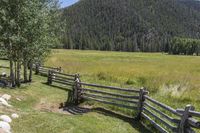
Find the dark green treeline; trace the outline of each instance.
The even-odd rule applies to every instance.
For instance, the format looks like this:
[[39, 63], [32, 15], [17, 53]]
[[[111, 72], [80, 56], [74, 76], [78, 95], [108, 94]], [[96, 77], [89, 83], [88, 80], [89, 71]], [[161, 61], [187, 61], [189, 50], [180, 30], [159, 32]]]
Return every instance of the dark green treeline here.
[[68, 8], [62, 10], [62, 19], [65, 24], [64, 29], [63, 37], [62, 41], [63, 43], [62, 47], [69, 49], [81, 49], [85, 50], [87, 49], [102, 50], [125, 51], [157, 52], [163, 51], [168, 53], [171, 49], [171, 42], [172, 38], [176, 37], [193, 38], [197, 39], [200, 38], [200, 14], [193, 6], [189, 6], [184, 2], [177, 0], [109, 0], [81, 0], [80, 2]]

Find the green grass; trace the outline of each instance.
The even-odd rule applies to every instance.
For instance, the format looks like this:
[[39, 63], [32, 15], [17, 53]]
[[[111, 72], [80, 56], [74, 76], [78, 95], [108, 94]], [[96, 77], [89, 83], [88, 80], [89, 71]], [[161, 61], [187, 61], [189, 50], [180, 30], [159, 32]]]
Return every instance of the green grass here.
[[[47, 79], [44, 77], [38, 76], [34, 76], [33, 79], [34, 82], [32, 84], [22, 85], [22, 88], [16, 89], [0, 88], [0, 94], [4, 94], [4, 93], [12, 95], [11, 104], [14, 107], [10, 108], [0, 108], [0, 115], [5, 114], [9, 115], [13, 113], [18, 113], [20, 116], [20, 118], [13, 121], [11, 125], [13, 132], [18, 133], [121, 133], [121, 132], [125, 133], [129, 133], [148, 132], [142, 125], [138, 123], [133, 121], [131, 122], [125, 121], [122, 119], [115, 117], [111, 114], [106, 114], [100, 111], [95, 110], [84, 114], [73, 115], [67, 114], [59, 113], [60, 110], [58, 109], [59, 105], [67, 100], [68, 90], [61, 89], [46, 85], [45, 83]], [[6, 61], [1, 61], [0, 64], [6, 64]], [[23, 99], [21, 101], [15, 100], [17, 98]], [[0, 68], [0, 71], [8, 71]]]
[[[162, 102], [175, 108], [184, 108], [185, 105], [190, 104], [194, 105], [197, 111], [200, 111], [200, 66], [200, 57], [192, 56], [175, 56], [158, 53], [137, 53], [115, 52], [85, 51], [67, 50], [54, 50], [44, 65], [50, 66], [62, 67], [65, 73], [79, 73], [81, 76], [81, 80], [85, 82], [124, 87], [134, 87], [139, 88], [143, 86], [147, 88], [150, 92], [150, 96]], [[149, 132], [138, 123], [125, 121], [121, 118], [119, 118], [112, 114], [106, 114], [103, 112], [94, 110], [94, 111], [81, 115], [71, 115], [59, 113], [56, 109], [59, 107], [59, 104], [66, 101], [68, 92], [63, 89], [45, 85], [47, 79], [39, 76], [34, 76], [34, 82], [30, 85], [24, 85], [19, 89], [0, 89], [0, 94], [7, 93], [13, 96], [11, 103], [14, 107], [11, 109], [6, 109], [0, 110], [0, 114], [4, 113], [9, 114], [13, 112], [17, 112], [20, 114], [20, 118], [16, 120], [12, 123], [13, 131], [17, 133], [84, 133], [126, 133]], [[86, 103], [91, 104], [95, 107], [103, 106], [113, 110], [119, 111], [119, 108], [115, 108], [92, 102]], [[19, 97], [23, 100], [21, 102], [16, 100], [15, 97]], [[8, 70], [4, 68], [0, 68], [0, 72]], [[6, 64], [5, 61], [0, 61], [0, 64]], [[132, 114], [127, 110], [123, 111], [128, 114]], [[43, 104], [43, 108], [39, 107]]]
[[184, 108], [185, 105], [190, 104], [194, 105], [197, 108], [195, 109], [200, 111], [200, 70], [200, 57], [194, 56], [179, 56], [169, 55], [158, 53], [139, 53], [117, 52], [86, 51], [66, 50], [54, 50], [52, 55], [48, 59], [45, 65], [52, 66], [61, 66], [66, 73], [80, 73], [82, 81], [101, 84], [117, 86], [128, 87], [137, 87], [139, 88], [143, 86], [147, 88], [150, 92], [151, 96], [175, 108]]

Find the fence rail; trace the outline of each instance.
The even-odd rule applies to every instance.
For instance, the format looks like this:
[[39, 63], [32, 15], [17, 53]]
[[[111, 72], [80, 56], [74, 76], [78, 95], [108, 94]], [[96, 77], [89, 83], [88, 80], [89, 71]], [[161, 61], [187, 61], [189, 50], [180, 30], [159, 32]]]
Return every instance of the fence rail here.
[[0, 75], [0, 86], [4, 87], [8, 86], [12, 86], [11, 83], [10, 77], [7, 77]]
[[[193, 116], [200, 117], [200, 112], [193, 111], [189, 111], [189, 114]], [[181, 114], [185, 111], [182, 109], [177, 109], [176, 111], [180, 113]]]
[[92, 84], [81, 82], [79, 74], [67, 74], [59, 72], [56, 68], [48, 67], [44, 69], [40, 67], [39, 71], [44, 73], [48, 73], [48, 77], [47, 81], [50, 86], [53, 82], [61, 84], [68, 85], [72, 86], [73, 90], [72, 98], [74, 103], [77, 104], [81, 103], [81, 101], [86, 100], [90, 100], [123, 108], [129, 109], [137, 112], [137, 115], [135, 117], [136, 120], [142, 120], [144, 119], [150, 122], [156, 129], [162, 133], [167, 133], [171, 132], [176, 133], [195, 133], [194, 127], [196, 129], [200, 129], [200, 121], [197, 119], [200, 119], [200, 112], [194, 111], [194, 106], [188, 105], [183, 109], [175, 109], [152, 98], [148, 96], [148, 92], [145, 88], [137, 89], [131, 89], [117, 87]]
[[39, 64], [33, 64], [33, 70], [35, 70], [35, 73], [36, 75], [39, 74], [43, 76], [48, 76], [49, 69], [50, 70], [57, 72], [61, 72], [62, 71], [61, 67], [54, 67], [42, 66]]
[[152, 103], [157, 105], [157, 106], [161, 107], [170, 112], [178, 116], [181, 116], [181, 114], [180, 114], [174, 109], [164, 104], [159, 102], [152, 98], [148, 96], [145, 96], [145, 99], [148, 101], [152, 102]]
[[77, 84], [83, 85], [95, 87], [108, 89], [112, 90], [116, 90], [128, 92], [133, 92], [138, 93], [141, 91], [134, 89], [125, 89], [117, 87], [107, 86], [100, 85], [92, 84], [85, 83], [81, 82], [80, 82]]

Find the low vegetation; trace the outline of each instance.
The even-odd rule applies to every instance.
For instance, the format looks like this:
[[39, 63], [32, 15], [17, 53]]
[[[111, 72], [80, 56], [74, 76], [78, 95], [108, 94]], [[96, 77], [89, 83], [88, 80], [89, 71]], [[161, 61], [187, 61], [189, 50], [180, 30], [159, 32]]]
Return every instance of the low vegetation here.
[[[149, 133], [149, 131], [145, 129], [142, 125], [136, 122], [132, 121], [126, 121], [122, 118], [114, 117], [114, 114], [107, 114], [97, 109], [87, 113], [74, 115], [60, 109], [59, 110], [60, 103], [64, 103], [67, 99], [68, 93], [67, 88], [61, 89], [63, 88], [58, 88], [49, 86], [45, 84], [47, 79], [44, 77], [33, 75], [33, 83], [24, 85], [23, 83], [19, 89], [0, 88], [0, 95], [5, 94], [9, 94], [12, 96], [11, 101], [12, 108], [5, 108], [3, 111], [0, 107], [0, 115], [5, 114], [10, 114], [14, 112], [19, 114], [19, 118], [12, 122], [11, 126], [14, 133], [65, 133], [103, 133], [134, 133], [143, 132]], [[5, 71], [9, 72], [9, 69], [4, 68], [0, 68], [0, 72]], [[4, 61], [0, 61], [0, 65], [9, 65]], [[22, 99], [20, 101], [16, 100], [16, 98]]]
[[[86, 82], [93, 83], [108, 85], [128, 87], [135, 87], [139, 88], [143, 86], [147, 88], [150, 92], [150, 95], [158, 100], [171, 106], [177, 108], [183, 107], [188, 104], [191, 104], [195, 106], [197, 110], [200, 110], [199, 102], [200, 100], [199, 94], [200, 82], [200, 71], [199, 67], [200, 63], [199, 61], [200, 57], [196, 56], [168, 55], [157, 53], [152, 54], [150, 53], [137, 53], [115, 52], [84, 51], [68, 50], [53, 50], [53, 54], [49, 58], [45, 64], [46, 66], [52, 66], [52, 64], [57, 64], [53, 66], [61, 66], [66, 73], [79, 73], [81, 76], [81, 80]], [[178, 102], [173, 102], [175, 100]]]
[[[62, 9], [59, 8], [59, 0], [18, 0], [14, 1], [8, 0], [0, 0], [0, 96], [6, 93], [12, 95], [11, 103], [12, 107], [5, 107], [0, 104], [0, 115], [16, 112], [21, 117], [11, 124], [13, 132], [22, 133], [58, 133], [62, 132], [71, 133], [77, 133], [81, 132], [92, 133], [115, 133], [150, 132], [142, 124], [133, 120], [134, 111], [132, 106], [128, 109], [104, 105], [93, 101], [85, 101], [79, 106], [70, 106], [67, 110], [63, 110], [66, 101], [70, 99], [72, 86], [57, 86], [50, 84], [52, 79], [56, 77], [55, 72], [49, 72], [48, 85], [46, 84], [47, 78], [35, 75], [33, 77], [33, 67], [39, 68], [39, 64], [53, 67], [62, 67], [63, 72], [73, 74], [77, 73], [81, 75], [81, 81], [89, 83], [140, 89], [144, 87], [150, 92], [150, 96], [159, 101], [175, 108], [183, 108], [188, 104], [195, 106], [197, 111], [200, 111], [200, 64], [199, 60], [200, 46], [199, 22], [200, 18], [199, 9], [200, 2], [196, 1], [187, 2], [186, 0], [158, 0], [154, 1], [134, 0], [80, 0], [76, 5]], [[124, 51], [133, 52], [139, 52], [137, 53], [93, 51], [88, 50]], [[52, 50], [52, 54], [50, 55], [52, 48], [80, 49], [78, 50]], [[80, 84], [85, 85], [76, 78], [76, 87], [78, 88]], [[148, 127], [151, 131], [155, 131], [151, 124], [147, 123]], [[138, 53], [140, 52], [164, 52], [162, 53]], [[74, 114], [71, 110], [78, 110], [82, 110]], [[78, 96], [75, 92], [79, 92], [74, 89], [74, 97]], [[128, 120], [124, 115], [132, 116]], [[196, 56], [183, 56], [185, 55], [198, 55]], [[71, 80], [80, 76], [76, 75]], [[61, 81], [66, 82], [65, 80], [59, 79]], [[0, 130], [4, 129], [0, 126]], [[164, 53], [174, 54], [169, 55]]]
[[198, 56], [200, 53], [200, 40], [195, 39], [183, 38], [179, 38], [175, 37], [177, 38], [172, 39], [171, 44], [169, 49], [169, 53], [177, 55], [179, 54], [190, 55], [194, 55], [194, 54]]
[[[65, 73], [79, 73], [81, 76], [81, 80], [85, 82], [116, 86], [141, 88], [140, 87], [144, 86], [149, 90], [152, 97], [162, 102], [175, 108], [184, 108], [186, 104], [193, 104], [198, 112], [200, 109], [199, 102], [200, 100], [198, 95], [200, 86], [199, 82], [200, 72], [198, 67], [200, 62], [198, 62], [199, 58], [198, 56], [175, 56], [158, 53], [154, 54], [148, 53], [137, 53], [115, 52], [83, 51], [69, 50], [53, 50], [53, 52], [44, 65], [57, 67], [61, 66]], [[1, 110], [0, 114], [4, 112], [10, 113], [17, 112], [20, 116], [20, 118], [13, 122], [11, 126], [14, 132], [18, 133], [28, 133], [26, 132], [34, 133], [41, 132], [39, 133], [54, 132], [52, 133], [65, 132], [69, 133], [72, 132], [106, 132], [115, 133], [124, 131], [124, 133], [135, 132], [133, 133], [142, 132], [150, 132], [140, 124], [133, 121], [124, 121], [124, 119], [113, 114], [108, 114], [103, 111], [95, 110], [95, 109], [88, 113], [73, 115], [66, 111], [59, 109], [60, 103], [67, 101], [69, 88], [65, 88], [46, 85], [47, 78], [39, 76], [33, 76], [33, 83], [29, 84], [23, 84], [21, 88], [12, 90], [8, 89], [0, 89], [0, 94], [6, 93], [13, 96], [11, 103], [14, 107], [11, 109]], [[132, 115], [132, 113], [127, 110], [119, 110], [121, 109], [102, 105], [95, 102], [87, 102], [80, 105], [86, 108], [86, 105], [90, 107], [102, 107], [125, 113], [125, 114]], [[9, 69], [5, 66], [9, 66], [8, 61], [0, 61], [1, 66], [0, 70], [9, 72]], [[21, 101], [14, 100], [17, 98], [23, 99]], [[173, 102], [175, 100], [178, 102]]]

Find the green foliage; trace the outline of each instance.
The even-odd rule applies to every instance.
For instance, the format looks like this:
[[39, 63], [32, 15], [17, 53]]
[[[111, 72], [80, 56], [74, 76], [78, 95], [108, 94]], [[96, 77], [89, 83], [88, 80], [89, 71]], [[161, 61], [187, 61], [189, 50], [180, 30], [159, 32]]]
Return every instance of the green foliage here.
[[191, 55], [196, 54], [198, 56], [200, 53], [200, 40], [194, 39], [182, 38], [174, 37], [176, 38], [172, 39], [170, 47], [170, 53], [173, 54], [178, 54]]
[[199, 25], [200, 17], [200, 13], [196, 11], [196, 9], [178, 0], [109, 0], [81, 0], [76, 4], [72, 6], [62, 10], [62, 19], [65, 23], [65, 31], [63, 35], [63, 41], [64, 48], [71, 49], [87, 49], [104, 50], [111, 51], [109, 50], [122, 51], [133, 51], [154, 52], [163, 51], [168, 52], [169, 48], [169, 44], [172, 37], [177, 36], [191, 37], [196, 38], [200, 38], [200, 34], [199, 33], [200, 29]]
[[[2, 42], [2, 47], [6, 56], [10, 61], [10, 75], [14, 85], [14, 68], [17, 72], [16, 77], [16, 82], [20, 83], [20, 72], [21, 64], [25, 65], [24, 66], [24, 71], [27, 72], [27, 66], [36, 60], [41, 62], [46, 58], [50, 51], [50, 47], [58, 41], [58, 36], [56, 31], [57, 27], [58, 9], [58, 0], [45, 0], [41, 1], [35, 0], [18, 0], [14, 1], [8, 0], [0, 1], [0, 42]], [[27, 75], [25, 72], [24, 79], [26, 83]], [[13, 64], [17, 65], [15, 69]]]

